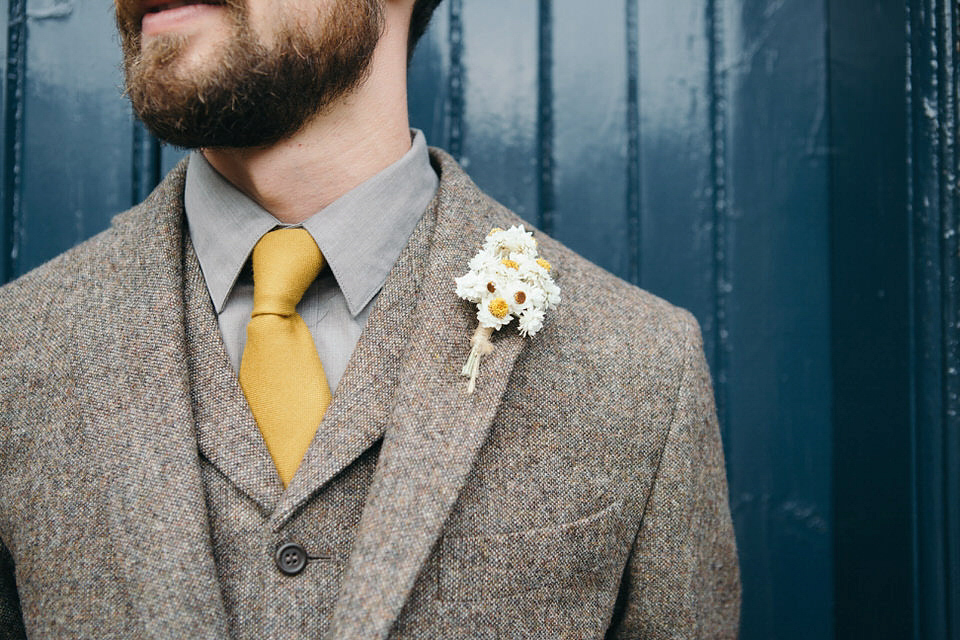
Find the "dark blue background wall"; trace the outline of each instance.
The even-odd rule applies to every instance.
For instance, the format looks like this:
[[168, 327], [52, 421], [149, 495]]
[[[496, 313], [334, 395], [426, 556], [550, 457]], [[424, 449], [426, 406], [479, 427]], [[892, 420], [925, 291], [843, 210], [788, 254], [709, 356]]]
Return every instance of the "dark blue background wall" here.
[[[960, 449], [958, 323], [956, 5], [944, 0], [875, 1], [859, 0], [445, 0], [410, 69], [411, 118], [431, 142], [454, 153], [483, 188], [532, 222], [607, 269], [695, 312], [703, 327], [723, 432], [744, 584], [743, 638], [960, 638]], [[7, 0], [0, 17], [3, 70], [1, 149], [0, 281], [10, 280], [105, 227], [113, 214], [141, 199], [182, 153], [156, 144], [133, 120], [121, 93], [120, 57], [109, 0]]]

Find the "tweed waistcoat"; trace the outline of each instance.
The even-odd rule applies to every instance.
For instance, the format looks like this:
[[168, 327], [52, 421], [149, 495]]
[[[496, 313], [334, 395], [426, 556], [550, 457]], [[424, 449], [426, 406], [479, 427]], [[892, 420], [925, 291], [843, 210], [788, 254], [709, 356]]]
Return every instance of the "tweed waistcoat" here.
[[[308, 499], [279, 527], [270, 521], [281, 501], [284, 490], [226, 354], [200, 266], [188, 233], [183, 239], [184, 315], [191, 397], [216, 569], [232, 638], [316, 638], [325, 634], [332, 618], [340, 583], [375, 469], [382, 439], [370, 442], [369, 433], [383, 433], [392, 403], [403, 351], [408, 341], [410, 316], [397, 301], [416, 300], [422, 274], [416, 256], [424, 254], [435, 219], [432, 205], [422, 218], [388, 278], [380, 297], [385, 301], [374, 308], [335, 399], [304, 460], [304, 474], [316, 470], [317, 462], [333, 454], [336, 463], [311, 481]], [[286, 542], [297, 542], [313, 557], [302, 572], [294, 576], [283, 575], [274, 562], [275, 551]], [[365, 388], [376, 393], [358, 397]]]

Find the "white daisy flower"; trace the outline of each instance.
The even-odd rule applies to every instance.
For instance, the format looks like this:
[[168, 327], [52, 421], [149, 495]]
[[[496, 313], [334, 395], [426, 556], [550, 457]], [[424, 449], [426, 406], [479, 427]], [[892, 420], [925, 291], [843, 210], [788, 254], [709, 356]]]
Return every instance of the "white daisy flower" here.
[[521, 334], [526, 337], [535, 335], [543, 326], [544, 312], [542, 309], [534, 307], [526, 310], [519, 318], [518, 327]]
[[524, 309], [537, 308], [546, 309], [546, 296], [542, 288], [536, 285], [536, 283], [528, 284], [528, 285], [524, 292], [526, 294], [527, 302]]
[[483, 252], [479, 253], [471, 259], [468, 265], [470, 271], [478, 273], [494, 271], [498, 267], [500, 260], [494, 255], [490, 253]]
[[504, 298], [497, 296], [491, 296], [482, 300], [478, 305], [478, 311], [477, 316], [480, 326], [492, 329], [497, 330], [509, 323], [512, 319], [508, 304]]
[[483, 291], [485, 290], [486, 284], [478, 273], [471, 271], [460, 277], [455, 279], [457, 296], [474, 303], [479, 302], [483, 295]]
[[552, 279], [546, 279], [542, 284], [542, 289], [546, 298], [546, 306], [548, 310], [555, 307], [560, 303], [560, 290]]
[[527, 232], [522, 226], [514, 226], [507, 230], [496, 230], [487, 236], [484, 246], [484, 251], [503, 257], [508, 257], [512, 254], [522, 254], [535, 255], [537, 250], [535, 241], [531, 233]]
[[515, 316], [519, 316], [524, 310], [530, 308], [536, 287], [531, 286], [531, 284], [521, 279], [515, 279], [505, 283], [502, 289], [502, 295], [508, 304], [510, 313]]

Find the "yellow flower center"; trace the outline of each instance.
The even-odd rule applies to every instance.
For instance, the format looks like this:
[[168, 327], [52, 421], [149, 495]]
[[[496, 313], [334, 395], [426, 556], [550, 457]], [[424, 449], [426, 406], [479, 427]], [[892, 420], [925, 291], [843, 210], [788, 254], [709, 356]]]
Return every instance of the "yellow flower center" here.
[[526, 296], [525, 292], [521, 291], [517, 291], [519, 292], [516, 292], [514, 297], [517, 304], [522, 304], [526, 301]]
[[519, 264], [516, 262], [512, 260], [508, 259], [505, 259], [501, 261], [503, 265], [509, 268], [516, 270], [519, 268]]
[[491, 314], [497, 318], [500, 319], [504, 318], [507, 314], [509, 310], [508, 303], [502, 298], [496, 298], [489, 303], [488, 308]]
[[539, 257], [536, 261], [539, 266], [540, 266], [549, 272], [552, 268], [552, 266], [547, 260], [540, 258]]

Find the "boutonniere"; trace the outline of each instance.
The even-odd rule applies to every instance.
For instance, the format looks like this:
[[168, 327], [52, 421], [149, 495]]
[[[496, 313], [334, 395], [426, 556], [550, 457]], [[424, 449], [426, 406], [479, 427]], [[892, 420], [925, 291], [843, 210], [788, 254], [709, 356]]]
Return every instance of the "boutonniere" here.
[[456, 280], [456, 295], [477, 305], [478, 327], [470, 340], [472, 348], [461, 374], [469, 378], [467, 393], [473, 394], [482, 357], [492, 352], [493, 346], [490, 339], [493, 332], [509, 324], [514, 317], [518, 318], [518, 329], [523, 336], [533, 336], [542, 328], [545, 312], [555, 307], [560, 301], [560, 291], [550, 275], [551, 264], [537, 255], [537, 244], [532, 235], [520, 225], [506, 230], [495, 228], [487, 235], [483, 247], [469, 262], [469, 272]]

